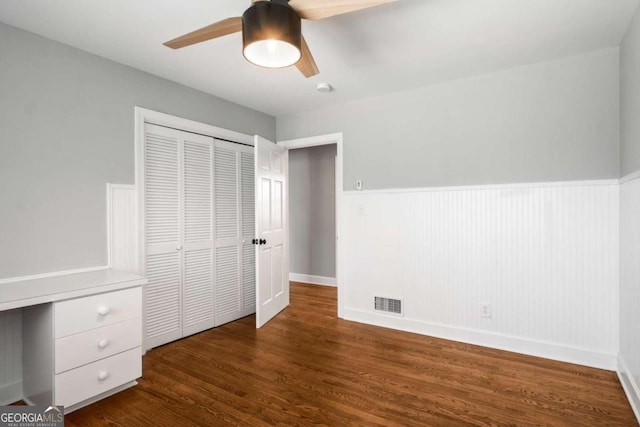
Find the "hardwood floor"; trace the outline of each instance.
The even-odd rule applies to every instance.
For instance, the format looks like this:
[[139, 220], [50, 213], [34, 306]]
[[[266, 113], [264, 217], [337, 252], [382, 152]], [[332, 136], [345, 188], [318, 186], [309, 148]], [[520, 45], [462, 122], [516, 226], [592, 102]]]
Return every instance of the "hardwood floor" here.
[[294, 426], [322, 425], [331, 426], [599, 426], [637, 426], [636, 421], [615, 373], [340, 320], [336, 318], [336, 290], [332, 288], [291, 283], [291, 306], [260, 330], [256, 330], [252, 316], [152, 350], [143, 359], [143, 376], [138, 386], [65, 416], [67, 426]]

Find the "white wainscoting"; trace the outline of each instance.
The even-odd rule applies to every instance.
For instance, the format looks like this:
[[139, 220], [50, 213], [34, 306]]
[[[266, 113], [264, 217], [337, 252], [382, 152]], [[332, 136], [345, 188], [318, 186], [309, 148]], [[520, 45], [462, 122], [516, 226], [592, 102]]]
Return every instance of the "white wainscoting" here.
[[[615, 370], [618, 345], [618, 180], [598, 181], [459, 187], [380, 191], [346, 192], [344, 214], [342, 288], [344, 317], [348, 319], [554, 359]], [[373, 309], [374, 295], [403, 300], [403, 317], [382, 314]], [[490, 304], [492, 318], [481, 318], [481, 304]]]
[[22, 318], [20, 310], [11, 310], [4, 312], [0, 312], [0, 405], [4, 405], [18, 401], [22, 398]]
[[137, 195], [135, 185], [107, 184], [108, 212], [108, 240], [110, 265], [112, 269], [133, 273], [140, 273], [138, 240], [137, 217]]
[[305, 283], [319, 285], [335, 287], [336, 285], [336, 277], [329, 277], [312, 275], [297, 273], [289, 273], [289, 280], [292, 281]]
[[618, 374], [627, 396], [639, 422], [640, 422], [640, 173], [636, 173], [622, 179], [620, 186], [620, 318], [620, 349], [618, 365]]

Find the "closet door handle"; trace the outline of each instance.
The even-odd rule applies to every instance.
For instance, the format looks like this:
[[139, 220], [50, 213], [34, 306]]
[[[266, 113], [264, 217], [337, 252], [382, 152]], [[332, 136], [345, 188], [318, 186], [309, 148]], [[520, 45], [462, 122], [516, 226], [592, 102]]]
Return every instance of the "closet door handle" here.
[[182, 246], [178, 245], [180, 246], [176, 246], [176, 251], [180, 251], [182, 248]]

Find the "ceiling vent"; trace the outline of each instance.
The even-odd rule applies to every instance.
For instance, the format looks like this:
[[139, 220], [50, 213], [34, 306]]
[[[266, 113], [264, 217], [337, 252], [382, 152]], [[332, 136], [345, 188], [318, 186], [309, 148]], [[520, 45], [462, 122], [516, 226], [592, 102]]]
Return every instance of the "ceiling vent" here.
[[377, 311], [382, 311], [388, 313], [396, 314], [398, 315], [402, 315], [402, 300], [376, 296], [374, 298], [374, 309]]

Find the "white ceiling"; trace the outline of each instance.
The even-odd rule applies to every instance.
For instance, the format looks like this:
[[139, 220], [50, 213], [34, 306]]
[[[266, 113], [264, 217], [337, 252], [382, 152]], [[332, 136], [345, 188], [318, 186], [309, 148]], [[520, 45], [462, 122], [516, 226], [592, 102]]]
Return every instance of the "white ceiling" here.
[[[175, 51], [161, 45], [167, 40], [230, 16], [240, 16], [251, 2], [244, 0], [1, 0], [0, 5], [0, 21], [264, 112], [278, 116], [459, 78], [619, 45], [640, 0], [405, 0], [371, 9], [318, 21], [303, 21], [303, 32], [320, 69], [319, 75], [306, 80], [295, 68], [270, 70], [253, 66], [244, 60], [241, 53], [241, 34], [234, 34]], [[330, 82], [336, 90], [329, 94], [316, 93], [315, 87], [318, 82]]]

